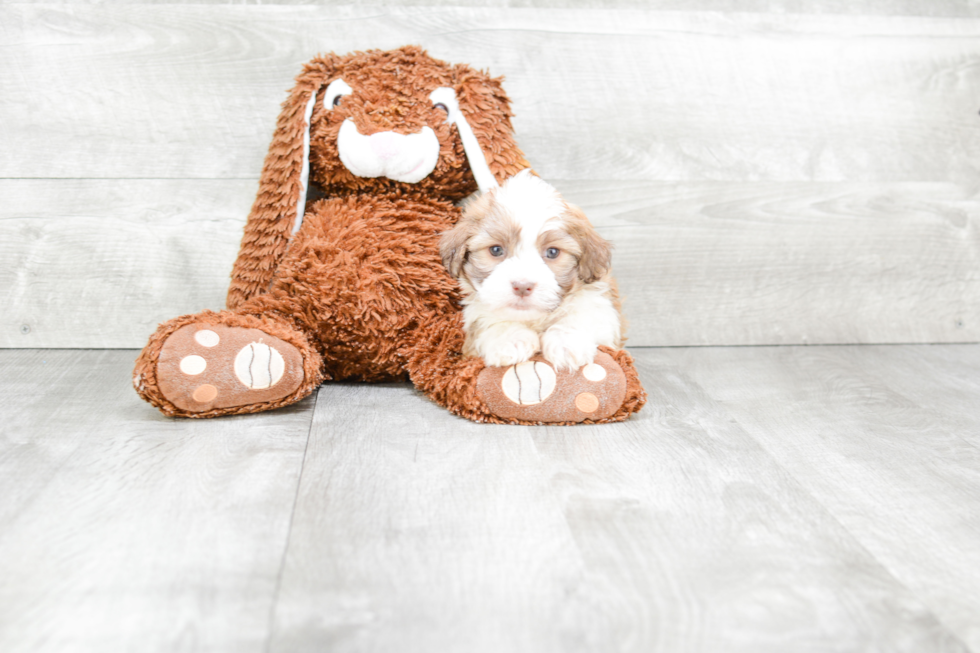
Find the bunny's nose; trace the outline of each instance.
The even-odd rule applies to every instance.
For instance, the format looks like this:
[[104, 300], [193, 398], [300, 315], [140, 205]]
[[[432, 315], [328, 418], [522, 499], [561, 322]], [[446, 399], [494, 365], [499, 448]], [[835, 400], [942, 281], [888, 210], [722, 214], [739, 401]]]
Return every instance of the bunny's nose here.
[[377, 156], [382, 159], [389, 159], [395, 156], [398, 152], [398, 135], [390, 131], [374, 133], [369, 137], [372, 149]]
[[513, 292], [519, 297], [526, 297], [531, 294], [536, 286], [536, 283], [526, 280], [519, 281], [513, 281], [512, 286]]

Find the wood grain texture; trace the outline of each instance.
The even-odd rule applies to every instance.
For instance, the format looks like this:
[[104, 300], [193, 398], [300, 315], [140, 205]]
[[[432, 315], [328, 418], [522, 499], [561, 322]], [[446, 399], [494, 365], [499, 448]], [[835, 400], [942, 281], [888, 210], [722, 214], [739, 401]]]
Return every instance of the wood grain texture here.
[[625, 424], [551, 429], [480, 426], [452, 417], [402, 386], [325, 385], [320, 392], [286, 559], [270, 651], [581, 651], [675, 651], [966, 650], [914, 595], [897, 582], [715, 402], [654, 350], [637, 350], [641, 372], [653, 395], [649, 408]]
[[9, 47], [0, 64], [0, 177], [86, 177], [255, 178], [268, 143], [277, 109], [300, 66], [317, 51], [392, 47], [418, 41], [441, 59], [469, 62], [507, 76], [507, 88], [514, 101], [519, 142], [540, 173], [554, 179], [906, 181], [973, 182], [980, 166], [980, 136], [975, 92], [980, 72], [980, 21], [965, 17], [942, 17], [741, 12], [433, 7], [146, 5], [15, 5], [0, 5], [0, 24]]
[[980, 421], [977, 416], [980, 390], [976, 383], [980, 352], [976, 346], [956, 347], [868, 347], [681, 350], [664, 350], [657, 354], [684, 371], [728, 412], [904, 585], [922, 599], [972, 650], [980, 650], [980, 520]]
[[945, 184], [790, 183], [643, 183], [639, 182], [557, 182], [569, 200], [581, 205], [602, 234], [616, 245], [612, 263], [625, 299], [624, 310], [630, 322], [630, 345], [651, 346], [922, 342], [963, 342], [980, 340], [980, 208], [976, 188]]
[[263, 651], [267, 641], [269, 621], [313, 407], [311, 399], [286, 410], [243, 418], [198, 421], [167, 419], [137, 397], [130, 386], [134, 351], [24, 351], [0, 351], [0, 584], [0, 649], [7, 653], [65, 651]]
[[233, 262], [257, 185], [255, 181], [145, 180], [0, 180], [0, 196], [7, 198], [0, 206], [0, 301], [5, 309], [0, 315], [0, 347], [142, 347], [159, 322], [207, 308], [223, 308]]
[[205, 308], [219, 308], [278, 107], [301, 63], [318, 50], [390, 47], [414, 40], [428, 45], [435, 55], [506, 73], [520, 139], [538, 170], [583, 206], [617, 247], [615, 268], [624, 289], [633, 345], [715, 345], [880, 342], [974, 342], [980, 340], [980, 239], [976, 180], [980, 143], [975, 97], [980, 49], [978, 2], [739, 2], [723, 14], [712, 0], [700, 0], [685, 9], [665, 1], [643, 10], [567, 8], [440, 7], [15, 4], [0, 4], [0, 29], [9, 48], [0, 61], [0, 198], [0, 347], [140, 347], [159, 321]]
[[[590, 650], [745, 651], [963, 650], [962, 643], [951, 637], [920, 604], [875, 561], [753, 438], [753, 433], [736, 422], [728, 409], [702, 390], [668, 354], [675, 350], [633, 350], [651, 398], [645, 410], [618, 429], [546, 429], [533, 434], [586, 564], [588, 584], [578, 593], [589, 606], [576, 622]], [[607, 639], [595, 641], [597, 622]]]
[[[624, 294], [631, 345], [718, 345], [875, 342], [959, 342], [980, 340], [980, 250], [980, 210], [975, 189], [954, 184], [581, 182], [564, 180], [554, 182], [569, 200], [582, 206], [603, 235], [615, 243], [614, 268]], [[158, 322], [186, 313], [223, 307], [228, 277], [256, 184], [242, 180], [0, 180], [0, 249], [0, 347], [141, 347]]]
[[979, 650], [977, 485], [980, 481], [980, 345], [633, 349], [651, 398], [645, 410], [624, 424], [561, 428], [484, 426], [453, 418], [404, 385], [329, 384], [298, 406], [264, 414], [206, 421], [166, 419], [138, 400], [128, 385], [133, 351], [0, 351], [0, 648], [9, 652], [150, 650], [169, 651], [549, 651], [958, 651]]
[[297, 653], [308, 651], [554, 651], [559, 640], [554, 625], [580, 571], [580, 562], [568, 529], [539, 469], [537, 455], [525, 427], [486, 427], [454, 417], [401, 384], [362, 386], [329, 384], [321, 388], [286, 559], [270, 651]]
[[904, 397], [910, 397], [929, 409], [938, 426], [980, 448], [980, 412], [971, 409], [980, 394], [980, 349], [968, 346], [954, 347], [905, 347], [898, 349], [887, 347], [862, 348], [859, 364], [874, 370], [877, 378], [881, 379], [890, 390]]
[[[428, 7], [433, 6], [513, 8], [610, 9], [630, 8], [663, 11], [710, 11], [780, 13], [874, 15], [948, 16], [980, 17], [980, 7], [975, 0], [867, 0], [857, 2], [845, 0], [319, 0], [318, 5], [336, 6], [340, 5]], [[161, 4], [230, 5], [293, 5], [308, 4], [307, 0], [89, 0], [90, 4], [129, 4], [148, 5]], [[17, 0], [17, 4], [68, 4], [73, 0]]]

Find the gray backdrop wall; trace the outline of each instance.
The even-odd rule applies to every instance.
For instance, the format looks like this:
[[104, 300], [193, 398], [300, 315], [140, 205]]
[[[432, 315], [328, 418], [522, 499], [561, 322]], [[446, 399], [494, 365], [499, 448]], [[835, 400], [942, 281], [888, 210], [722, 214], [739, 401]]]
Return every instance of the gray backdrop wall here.
[[616, 243], [615, 269], [626, 298], [632, 346], [980, 341], [980, 3], [919, 0], [868, 2], [719, 1], [578, 3], [550, 1], [509, 3], [397, 3], [387, 6], [331, 6], [120, 3], [0, 5], [0, 347], [141, 347], [159, 320], [223, 304], [228, 277], [280, 104], [302, 64], [316, 53], [421, 44], [438, 58], [475, 65], [506, 77], [520, 143], [536, 169], [587, 211], [604, 236]]

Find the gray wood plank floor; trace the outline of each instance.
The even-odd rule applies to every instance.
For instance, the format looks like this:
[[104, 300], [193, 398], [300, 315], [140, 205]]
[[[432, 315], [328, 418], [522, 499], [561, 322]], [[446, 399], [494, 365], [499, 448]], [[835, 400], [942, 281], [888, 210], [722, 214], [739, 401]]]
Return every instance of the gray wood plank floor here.
[[980, 345], [634, 349], [651, 403], [627, 424], [571, 428], [483, 426], [453, 418], [404, 385], [327, 385], [298, 406], [266, 414], [205, 421], [167, 419], [139, 400], [128, 385], [134, 351], [0, 350], [0, 651], [283, 651], [980, 651], [980, 365]]
[[0, 651], [262, 651], [266, 643], [268, 616], [273, 603], [314, 402], [305, 401], [280, 413], [217, 421], [176, 421], [163, 417], [135, 398], [128, 378], [135, 352], [125, 351], [1, 351], [0, 460]]

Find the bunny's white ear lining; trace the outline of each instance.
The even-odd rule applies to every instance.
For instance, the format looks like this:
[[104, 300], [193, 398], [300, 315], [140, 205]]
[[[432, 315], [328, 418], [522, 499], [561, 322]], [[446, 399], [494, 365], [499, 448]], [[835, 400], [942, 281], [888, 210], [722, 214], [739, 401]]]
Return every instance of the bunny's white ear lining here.
[[456, 124], [469, 163], [480, 190], [484, 192], [499, 185], [490, 170], [478, 141], [466, 119], [460, 110], [454, 89], [447, 87], [440, 87], [433, 91], [429, 97], [433, 104], [441, 104], [446, 107], [448, 113], [447, 123]]
[[303, 153], [302, 166], [300, 176], [300, 193], [297, 201], [296, 216], [292, 233], [295, 234], [301, 226], [305, 212], [306, 197], [308, 188], [309, 170], [310, 130], [313, 110], [316, 102], [317, 91], [314, 91], [311, 96], [306, 106], [304, 117], [305, 121], [303, 139]]

